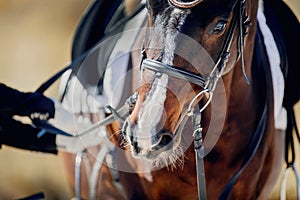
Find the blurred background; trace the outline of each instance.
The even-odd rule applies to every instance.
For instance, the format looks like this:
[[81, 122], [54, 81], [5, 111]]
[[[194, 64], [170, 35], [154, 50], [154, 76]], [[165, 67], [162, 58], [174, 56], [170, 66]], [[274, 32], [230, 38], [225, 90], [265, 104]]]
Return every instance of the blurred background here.
[[[74, 32], [80, 18], [90, 2], [90, 0], [0, 0], [0, 67], [1, 71], [0, 76], [0, 81], [10, 86], [18, 89], [22, 91], [34, 91], [41, 84], [65, 65], [70, 59], [71, 46]], [[68, 184], [61, 158], [58, 156], [20, 150], [3, 146], [0, 152], [0, 199], [15, 199], [24, 197], [41, 191], [45, 193], [47, 199], [70, 199], [74, 196], [72, 191]], [[50, 97], [57, 97], [58, 83], [45, 94]]]
[[[65, 65], [70, 59], [71, 46], [74, 32], [81, 16], [91, 0], [0, 0], [0, 67], [1, 71], [0, 76], [0, 81], [10, 86], [18, 89], [22, 91], [34, 91], [37, 87]], [[5, 199], [18, 199], [41, 191], [46, 194], [46, 199], [71, 199], [74, 195], [68, 183], [61, 158], [58, 156], [20, 150], [4, 146], [0, 151], [0, 200]], [[287, 0], [288, 4], [300, 19], [300, 0]], [[57, 97], [57, 84], [45, 94], [50, 97]], [[279, 199], [278, 185], [270, 199]], [[300, 157], [299, 152], [299, 146], [297, 146], [298, 157], [297, 158], [299, 171], [300, 169], [299, 163]], [[298, 121], [300, 118], [300, 107], [298, 103]], [[294, 196], [292, 192], [294, 188], [290, 188], [290, 193]]]

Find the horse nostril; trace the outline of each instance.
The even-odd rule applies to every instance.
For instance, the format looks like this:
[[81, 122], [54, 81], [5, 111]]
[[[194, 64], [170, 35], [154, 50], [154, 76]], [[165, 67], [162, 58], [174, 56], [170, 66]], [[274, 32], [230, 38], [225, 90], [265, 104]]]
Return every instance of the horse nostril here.
[[169, 144], [173, 139], [173, 135], [169, 133], [162, 133], [161, 135], [160, 133], [159, 139], [152, 147], [151, 149], [154, 151], [158, 150], [163, 147]]
[[161, 137], [160, 144], [165, 145], [166, 145], [172, 141], [172, 136], [171, 136], [168, 134], [163, 134]]

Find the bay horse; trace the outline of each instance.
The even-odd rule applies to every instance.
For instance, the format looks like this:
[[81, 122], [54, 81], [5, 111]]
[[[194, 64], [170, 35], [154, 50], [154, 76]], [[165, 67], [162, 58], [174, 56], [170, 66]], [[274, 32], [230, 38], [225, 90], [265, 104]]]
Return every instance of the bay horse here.
[[[123, 125], [123, 131], [134, 158], [150, 160], [150, 166], [157, 166], [162, 167], [147, 174], [140, 173], [134, 182], [141, 187], [133, 187], [131, 175], [120, 176], [120, 181], [126, 189], [129, 199], [143, 197], [150, 199], [197, 199], [197, 174], [195, 152], [195, 145], [191, 145], [192, 135], [199, 131], [203, 132], [203, 146], [198, 146], [201, 150], [200, 157], [204, 157], [206, 191], [208, 199], [266, 199], [279, 174], [281, 168], [284, 137], [282, 133], [275, 133], [273, 110], [273, 92], [269, 68], [262, 69], [253, 60], [254, 40], [257, 33], [257, 22], [256, 18], [259, 1], [232, 0], [224, 1], [212, 0], [206, 1], [148, 0], [148, 26], [152, 28], [146, 33], [143, 44], [142, 77], [142, 83], [138, 91], [138, 99], [132, 112]], [[245, 161], [250, 156], [248, 151], [249, 145], [258, 145], [251, 160]], [[193, 48], [199, 44], [206, 50], [212, 61], [206, 59], [200, 48]], [[250, 142], [257, 134], [261, 134], [261, 142], [257, 144]], [[194, 123], [185, 122], [191, 113]], [[231, 179], [236, 173], [241, 173], [237, 180]], [[136, 167], [136, 162], [130, 160], [132, 168]], [[230, 181], [234, 181], [234, 186], [227, 186]], [[230, 192], [226, 192], [226, 187], [233, 187]], [[192, 42], [187, 40], [185, 36], [192, 38]]]
[[[144, 35], [139, 36], [136, 42], [142, 52], [142, 57], [137, 52], [132, 53], [132, 65], [142, 70], [133, 74], [132, 83], [138, 94], [135, 105], [130, 114], [121, 124], [113, 123], [107, 127], [110, 141], [115, 145], [112, 155], [113, 164], [104, 163], [100, 168], [97, 184], [97, 199], [195, 199], [199, 198], [218, 199], [267, 199], [277, 179], [282, 166], [284, 141], [283, 131], [274, 129], [274, 103], [271, 70], [268, 66], [266, 51], [262, 44], [261, 33], [257, 26], [258, 0], [196, 0], [192, 1], [170, 0], [147, 0], [148, 19], [147, 28]], [[88, 199], [88, 178], [82, 174], [82, 196]], [[67, 160], [76, 160], [72, 155], [65, 155]], [[96, 163], [96, 159], [88, 156], [92, 164]], [[136, 83], [140, 72], [142, 83]], [[87, 152], [96, 152], [100, 149], [96, 147]], [[136, 91], [128, 91], [128, 94]]]

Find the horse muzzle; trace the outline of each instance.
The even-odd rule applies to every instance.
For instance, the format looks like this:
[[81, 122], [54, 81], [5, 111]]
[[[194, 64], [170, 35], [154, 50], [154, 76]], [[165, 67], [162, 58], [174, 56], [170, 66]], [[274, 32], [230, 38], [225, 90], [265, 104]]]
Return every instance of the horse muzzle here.
[[174, 134], [167, 131], [163, 129], [153, 135], [153, 134], [147, 137], [145, 133], [142, 133], [142, 130], [137, 127], [138, 125], [134, 123], [128, 118], [125, 122], [123, 126], [123, 133], [126, 139], [126, 140], [129, 144], [133, 156], [139, 158], [144, 158], [148, 160], [153, 160], [157, 159], [160, 155], [161, 153], [171, 151], [175, 148], [177, 139], [177, 134]]

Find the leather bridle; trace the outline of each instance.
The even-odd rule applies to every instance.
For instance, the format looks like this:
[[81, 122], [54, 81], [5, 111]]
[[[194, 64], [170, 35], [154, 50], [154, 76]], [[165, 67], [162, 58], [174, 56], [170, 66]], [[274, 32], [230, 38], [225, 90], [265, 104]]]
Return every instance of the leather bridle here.
[[[153, 71], [157, 73], [161, 73], [166, 74], [173, 77], [187, 81], [199, 86], [204, 90], [208, 89], [208, 92], [213, 92], [217, 83], [219, 79], [223, 74], [227, 62], [230, 55], [230, 50], [231, 46], [234, 36], [235, 28], [239, 25], [238, 53], [238, 57], [242, 58], [244, 40], [247, 33], [247, 29], [250, 24], [246, 11], [246, 0], [238, 0], [235, 5], [235, 12], [231, 23], [229, 28], [228, 33], [219, 57], [210, 73], [206, 76], [195, 74], [179, 68], [165, 64], [159, 61], [148, 59], [145, 49], [143, 47], [142, 53], [142, 57], [141, 68]], [[242, 61], [242, 68], [244, 68], [243, 59]], [[248, 80], [248, 79], [244, 72], [245, 79]]]
[[[246, 4], [246, 0], [237, 0], [235, 3], [233, 12], [234, 12], [222, 50], [220, 52], [219, 57], [215, 63], [215, 65], [211, 71], [207, 76], [200, 75], [181, 69], [175, 66], [168, 65], [159, 61], [148, 59], [144, 47], [142, 51], [142, 56], [141, 69], [154, 71], [156, 73], [156, 77], [159, 78], [162, 73], [191, 83], [201, 87], [203, 89], [197, 94], [195, 96], [190, 103], [186, 113], [180, 121], [179, 128], [178, 129], [182, 130], [182, 123], [186, 122], [189, 117], [192, 117], [193, 121], [193, 125], [194, 147], [196, 155], [197, 186], [198, 190], [198, 199], [202, 200], [207, 199], [206, 194], [206, 189], [204, 165], [204, 151], [201, 121], [201, 113], [209, 104], [211, 100], [218, 81], [222, 76], [230, 55], [230, 50], [235, 33], [236, 28], [238, 27], [238, 58], [241, 59], [243, 75], [247, 83], [250, 83], [245, 72], [243, 52], [244, 41], [247, 34], [247, 30], [251, 24], [251, 23], [247, 14]], [[183, 2], [175, 0], [169, 0], [170, 3], [175, 6], [183, 9], [190, 8], [195, 6], [202, 2], [202, 1]], [[198, 109], [193, 109], [198, 97], [204, 93], [209, 93], [209, 98], [204, 106]], [[233, 186], [232, 184], [228, 184], [226, 190], [221, 193], [227, 193], [221, 197], [227, 199]], [[177, 133], [180, 130], [176, 130]], [[239, 175], [235, 178], [236, 180]]]

